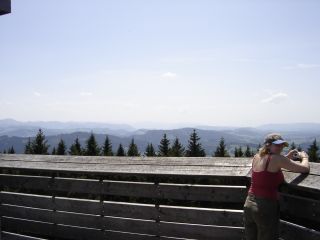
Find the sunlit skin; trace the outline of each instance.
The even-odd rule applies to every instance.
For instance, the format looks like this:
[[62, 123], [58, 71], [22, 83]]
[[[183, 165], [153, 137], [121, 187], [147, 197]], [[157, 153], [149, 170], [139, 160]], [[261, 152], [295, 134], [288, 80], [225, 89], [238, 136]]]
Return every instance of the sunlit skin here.
[[285, 144], [271, 144], [270, 148], [270, 152], [274, 154], [281, 154], [281, 151], [282, 153], [284, 146], [285, 148]]

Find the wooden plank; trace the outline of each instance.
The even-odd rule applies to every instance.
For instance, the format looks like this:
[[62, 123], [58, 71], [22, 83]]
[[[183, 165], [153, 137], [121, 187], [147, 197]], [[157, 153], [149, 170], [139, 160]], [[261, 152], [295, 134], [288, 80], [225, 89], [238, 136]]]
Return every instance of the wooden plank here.
[[125, 196], [146, 197], [153, 198], [174, 199], [207, 201], [230, 202], [243, 202], [246, 195], [246, 191], [245, 187], [239, 186], [226, 186], [206, 185], [184, 184], [171, 184], [161, 183], [157, 186], [152, 183], [142, 182], [114, 181], [104, 180], [102, 185], [98, 180], [92, 179], [60, 178], [56, 178], [28, 176], [12, 175], [1, 174], [0, 177], [1, 184], [4, 189], [9, 188], [20, 189], [20, 191], [32, 189], [33, 190], [41, 190], [51, 195], [54, 190], [58, 196], [60, 192], [67, 192], [68, 194], [77, 193], [98, 194], [96, 195], [103, 194]]
[[[3, 160], [4, 161], [38, 161], [47, 162], [47, 161], [64, 163], [69, 162], [84, 164], [86, 163], [97, 164], [137, 164], [174, 165], [185, 165], [204, 166], [208, 165], [217, 166], [236, 166], [251, 167], [251, 158], [235, 158], [229, 157], [225, 158], [209, 157], [136, 157], [96, 156], [67, 156], [41, 155], [19, 154], [0, 154], [0, 167]], [[320, 164], [318, 163], [310, 162], [310, 174], [320, 175]]]
[[1, 239], [4, 240], [45, 240], [47, 239], [41, 238], [33, 237], [25, 235], [17, 234], [3, 231], [2, 233], [1, 231]]
[[120, 202], [108, 201], [104, 201], [104, 214], [107, 216], [121, 217], [134, 218], [148, 220], [156, 220], [159, 213], [154, 204], [146, 204], [134, 203]]
[[142, 234], [124, 232], [116, 231], [106, 231], [105, 233], [106, 239], [111, 240], [157, 240], [160, 238], [152, 235]]
[[228, 226], [243, 227], [243, 210], [218, 209], [209, 208], [187, 207], [160, 205], [159, 210], [160, 221], [173, 222], [195, 223], [196, 224], [211, 225]]
[[123, 231], [137, 233], [147, 234], [152, 235], [156, 235], [159, 231], [159, 224], [154, 221], [150, 220], [144, 220], [127, 218], [113, 217], [109, 217], [109, 216], [103, 218], [105, 228], [104, 229], [108, 230]]
[[89, 240], [87, 239], [101, 240], [105, 239], [105, 234], [103, 231], [96, 229], [89, 228], [85, 228], [70, 226], [61, 225], [57, 225], [56, 228], [55, 232], [53, 236], [64, 239], [77, 240]]
[[103, 181], [103, 194], [113, 195], [128, 196], [144, 197], [155, 198], [159, 198], [157, 190], [157, 186], [153, 183], [134, 182], [124, 181], [112, 181], [107, 180]]
[[202, 175], [187, 175], [147, 174], [135, 174], [134, 172], [128, 173], [101, 173], [103, 174], [94, 173], [64, 172], [44, 172], [41, 170], [23, 170], [5, 169], [0, 169], [0, 173], [10, 175], [24, 175], [29, 176], [31, 175], [52, 177], [52, 176], [64, 178], [89, 179], [99, 179], [121, 181], [128, 181], [160, 183], [172, 183], [174, 182], [184, 184], [202, 184], [221, 185], [244, 186], [248, 185], [248, 178], [244, 176], [220, 176], [212, 175], [208, 176]]
[[61, 163], [93, 164], [99, 164], [120, 165], [124, 164], [143, 165], [179, 165], [186, 166], [184, 165], [201, 166], [232, 166], [247, 167], [251, 167], [251, 160], [244, 158], [229, 158], [207, 157], [200, 157], [196, 158], [192, 157], [122, 157], [110, 156], [112, 157], [104, 156], [72, 156], [64, 155], [66, 156], [52, 155], [25, 155], [21, 154], [17, 155], [12, 154], [8, 155], [0, 155], [0, 163], [3, 161], [9, 161], [38, 162]]
[[285, 240], [299, 240], [303, 239], [314, 240], [319, 240], [320, 238], [320, 232], [310, 229], [307, 228], [296, 224], [290, 223], [286, 221], [280, 220], [280, 236]]
[[52, 187], [57, 193], [58, 196], [60, 191], [61, 192], [65, 192], [70, 194], [75, 193], [81, 193], [96, 194], [98, 195], [102, 193], [102, 186], [99, 180], [93, 179], [87, 179], [67, 178], [55, 178], [54, 180], [53, 187]]
[[22, 154], [0, 154], [0, 161], [11, 161], [9, 160], [18, 161], [49, 161], [69, 162], [90, 163], [113, 162], [136, 162], [136, 163], [145, 161], [147, 162], [170, 163], [174, 162], [179, 163], [187, 163], [216, 164], [225, 163], [230, 164], [234, 163], [243, 165], [243, 164], [251, 166], [251, 158], [245, 158], [223, 157], [157, 157], [139, 156], [131, 157], [125, 156], [121, 157], [115, 156], [82, 156], [60, 155], [44, 155]]
[[153, 198], [157, 197], [156, 188], [155, 183], [141, 182], [119, 181], [114, 181], [104, 180], [102, 183], [97, 180], [89, 179], [62, 178], [55, 178], [53, 189], [58, 192], [56, 193], [63, 192], [67, 192], [68, 194], [77, 193], [97, 194], [98, 195], [103, 194], [114, 195], [127, 196], [146, 197]]
[[197, 239], [185, 238], [179, 238], [171, 237], [161, 236], [157, 239], [164, 240], [195, 240]]
[[33, 208], [16, 206], [13, 205], [1, 204], [0, 208], [1, 210], [1, 216], [9, 217], [26, 219], [31, 220], [45, 222], [53, 223], [53, 211], [49, 210]]
[[[320, 176], [320, 163], [310, 162], [309, 161], [310, 168], [310, 172], [307, 174], [305, 175], [313, 175]], [[292, 172], [286, 169], [281, 169], [284, 171], [290, 172]], [[301, 173], [297, 173], [295, 174], [299, 174]], [[292, 173], [294, 173], [293, 171]]]
[[232, 158], [202, 157], [195, 158], [191, 157], [125, 157], [111, 157], [89, 156], [74, 156], [46, 155], [28, 155], [0, 154], [0, 161], [2, 165], [8, 162], [11, 162], [17, 165], [32, 163], [32, 162], [39, 163], [67, 163], [90, 164], [121, 164], [125, 163], [140, 164], [154, 164], [165, 165], [169, 164], [186, 165], [209, 165], [224, 166], [228, 165], [233, 166], [251, 166], [251, 160], [246, 159], [242, 158]]
[[56, 225], [48, 223], [33, 221], [22, 219], [3, 217], [2, 220], [3, 226], [3, 230], [23, 234], [27, 234], [31, 236], [37, 235], [43, 237], [47, 237], [51, 239], [54, 237], [60, 237], [64, 239], [86, 240], [89, 239], [101, 240], [104, 239], [104, 232], [97, 229], [76, 227], [61, 225]]
[[172, 184], [160, 183], [158, 186], [152, 183], [121, 181], [116, 181], [104, 180], [101, 188], [98, 181], [93, 181], [74, 179], [69, 179], [55, 178], [54, 189], [57, 191], [65, 191], [83, 193], [104, 194], [122, 196], [128, 196], [166, 199], [187, 200], [207, 201], [216, 202], [244, 202], [247, 193], [245, 187], [241, 186], [230, 186], [208, 185], [184, 184]]
[[7, 192], [1, 191], [0, 194], [0, 202], [2, 203], [14, 205], [18, 205], [28, 207], [38, 208], [47, 209], [53, 209], [54, 205], [51, 196], [37, 195], [31, 194], [27, 194], [11, 192]]
[[79, 213], [90, 214], [97, 215], [101, 214], [101, 207], [100, 201], [96, 200], [83, 199], [67, 198], [59, 197], [55, 197], [55, 206], [56, 210], [63, 211]]
[[179, 184], [159, 183], [159, 190], [160, 194], [163, 199], [168, 199], [191, 200], [200, 201], [221, 202], [225, 202], [240, 203], [244, 202], [247, 194], [246, 187], [242, 186], [232, 186], [210, 185], [183, 184]]
[[37, 235], [38, 237], [45, 238], [49, 237], [54, 235], [53, 234], [54, 224], [39, 222], [26, 220], [7, 217], [1, 217], [2, 231], [12, 232], [14, 233], [28, 235], [33, 236]]
[[92, 179], [59, 178], [38, 177], [30, 176], [11, 175], [1, 174], [0, 177], [1, 185], [4, 189], [8, 188], [20, 189], [20, 191], [33, 190], [38, 190], [47, 193], [48, 195], [55, 191], [58, 196], [62, 192], [66, 192], [67, 194], [78, 193], [96, 194], [99, 195], [100, 193], [110, 195], [142, 197], [183, 200], [213, 201], [218, 202], [243, 202], [246, 196], [246, 188], [242, 186], [230, 186], [208, 185], [184, 184], [174, 184], [160, 183], [158, 186], [152, 183], [142, 182], [116, 181], [104, 180], [102, 185], [98, 180]]
[[240, 227], [213, 226], [208, 225], [192, 224], [179, 223], [165, 222], [160, 222], [160, 235], [163, 236], [187, 238], [191, 238], [205, 240], [210, 240], [214, 239], [221, 240], [230, 240], [243, 239], [244, 229]]
[[205, 176], [246, 176], [249, 170], [249, 167], [227, 166], [183, 166], [175, 165], [177, 166], [154, 165], [123, 165], [93, 164], [60, 163], [62, 164], [43, 162], [36, 162], [6, 161], [1, 163], [0, 168], [3, 169], [19, 170], [45, 172], [73, 172], [77, 173], [106, 175], [114, 173], [123, 174], [148, 175], [182, 175]]
[[320, 194], [320, 176], [314, 175], [301, 174], [297, 173], [283, 171], [283, 173], [285, 177], [285, 181], [291, 186], [297, 187], [305, 189], [309, 189], [315, 191], [319, 191]]
[[103, 221], [102, 217], [98, 215], [93, 215], [83, 214], [64, 212], [57, 211], [53, 214], [55, 223], [59, 224], [75, 226], [80, 227], [103, 229]]
[[[307, 198], [283, 193], [280, 193], [280, 205], [282, 213], [290, 216], [297, 217], [301, 219], [304, 219], [315, 222], [320, 223], [320, 198], [317, 200]], [[297, 207], [297, 206], [301, 206], [302, 207]]]
[[50, 177], [36, 176], [13, 175], [5, 174], [0, 174], [0, 183], [1, 189], [7, 190], [5, 189], [9, 188], [13, 188], [18, 190], [21, 189], [28, 189], [41, 190], [45, 190], [43, 191], [49, 190], [52, 184], [52, 180]]

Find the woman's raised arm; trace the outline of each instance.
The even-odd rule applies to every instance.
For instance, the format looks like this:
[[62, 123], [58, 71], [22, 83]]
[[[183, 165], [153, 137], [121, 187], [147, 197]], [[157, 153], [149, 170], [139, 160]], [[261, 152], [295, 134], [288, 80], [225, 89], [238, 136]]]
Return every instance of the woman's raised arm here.
[[283, 168], [294, 172], [303, 173], [308, 173], [310, 172], [310, 168], [308, 156], [303, 150], [303, 152], [299, 152], [299, 154], [302, 159], [301, 163], [299, 163], [288, 158], [289, 157], [283, 156], [281, 154], [281, 158], [279, 162], [281, 168]]

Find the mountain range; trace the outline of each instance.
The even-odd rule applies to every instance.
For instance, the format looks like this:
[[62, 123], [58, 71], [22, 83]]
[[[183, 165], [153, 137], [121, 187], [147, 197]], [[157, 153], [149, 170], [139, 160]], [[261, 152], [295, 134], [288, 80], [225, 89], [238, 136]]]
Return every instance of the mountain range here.
[[144, 152], [148, 143], [153, 143], [156, 151], [165, 132], [172, 143], [174, 138], [178, 137], [182, 144], [187, 148], [189, 136], [195, 128], [200, 139], [200, 141], [206, 152], [207, 156], [211, 156], [218, 144], [221, 137], [224, 137], [229, 153], [232, 154], [235, 147], [242, 146], [244, 149], [247, 144], [255, 150], [260, 142], [262, 143], [265, 135], [271, 132], [280, 132], [288, 142], [294, 142], [306, 150], [313, 140], [320, 138], [320, 124], [316, 123], [269, 124], [256, 127], [207, 126], [203, 125], [172, 129], [147, 129], [145, 128], [137, 129], [127, 124], [116, 124], [93, 122], [62, 122], [54, 121], [22, 122], [11, 119], [2, 119], [0, 122], [0, 151], [6, 150], [12, 146], [15, 148], [16, 153], [23, 153], [25, 144], [27, 143], [29, 137], [32, 139], [41, 127], [50, 146], [49, 151], [63, 138], [68, 148], [78, 136], [79, 140], [83, 147], [91, 132], [94, 133], [98, 144], [102, 146], [107, 134], [112, 143], [113, 149], [115, 152], [121, 142], [126, 150], [133, 137], [140, 152]]

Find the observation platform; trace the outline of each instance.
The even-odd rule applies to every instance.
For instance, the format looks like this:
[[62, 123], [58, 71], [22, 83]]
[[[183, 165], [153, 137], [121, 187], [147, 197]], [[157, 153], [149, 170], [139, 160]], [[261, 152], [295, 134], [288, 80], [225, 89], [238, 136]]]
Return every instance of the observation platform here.
[[[226, 239], [231, 240], [244, 239], [243, 214], [243, 206], [251, 179], [251, 159], [247, 158], [185, 157], [112, 157], [0, 154], [0, 193], [1, 239], [42, 239], [77, 240], [88, 239], [133, 240], [170, 239], [203, 240]], [[310, 163], [311, 171], [308, 175], [283, 170], [286, 182], [279, 187], [281, 216], [280, 239], [287, 240], [303, 239], [320, 240], [320, 163]]]

